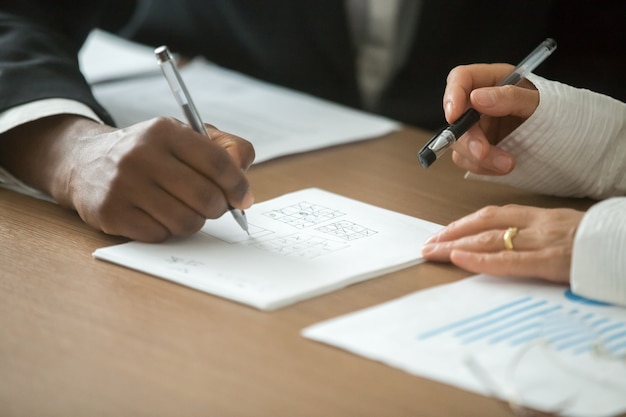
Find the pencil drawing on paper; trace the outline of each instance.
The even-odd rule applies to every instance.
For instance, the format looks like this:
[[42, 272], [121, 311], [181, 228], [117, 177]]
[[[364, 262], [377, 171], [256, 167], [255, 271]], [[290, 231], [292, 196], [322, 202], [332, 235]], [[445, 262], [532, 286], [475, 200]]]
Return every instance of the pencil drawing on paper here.
[[191, 258], [185, 258], [177, 256], [171, 255], [164, 259], [169, 268], [173, 270], [187, 274], [190, 270], [204, 265], [204, 263]]
[[325, 233], [327, 233], [345, 240], [353, 240], [371, 236], [379, 233], [376, 231], [357, 224], [353, 222], [344, 220], [318, 227], [315, 230]]
[[302, 229], [345, 215], [343, 212], [305, 201], [279, 209], [272, 210], [262, 214], [273, 219], [290, 225], [297, 228]]
[[257, 248], [288, 256], [293, 256], [311, 259], [323, 255], [332, 253], [350, 246], [347, 243], [333, 240], [322, 237], [296, 233], [289, 235], [275, 238], [252, 244]]
[[243, 235], [240, 230], [225, 231], [221, 231], [219, 234], [214, 232], [210, 233], [206, 231], [202, 230], [200, 232], [206, 235], [214, 237], [219, 239], [230, 244], [244, 243], [252, 239], [258, 239], [275, 233], [274, 231], [266, 229], [260, 226], [248, 222], [248, 234], [243, 233]]

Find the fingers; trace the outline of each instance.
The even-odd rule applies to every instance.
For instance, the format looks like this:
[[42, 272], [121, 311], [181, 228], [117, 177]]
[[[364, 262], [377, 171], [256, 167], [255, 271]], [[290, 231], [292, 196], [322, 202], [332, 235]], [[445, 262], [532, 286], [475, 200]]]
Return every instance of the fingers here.
[[522, 227], [531, 223], [530, 219], [533, 215], [538, 216], [537, 210], [543, 210], [532, 207], [517, 205], [508, 205], [503, 207], [493, 206], [487, 206], [471, 214], [451, 223], [438, 233], [429, 239], [428, 243], [451, 241], [467, 236], [490, 230], [504, 230], [511, 226], [516, 226], [521, 229]]
[[559, 248], [547, 248], [542, 250], [522, 252], [479, 253], [468, 251], [456, 250], [451, 253], [450, 258], [451, 262], [457, 266], [472, 272], [500, 276], [534, 277], [543, 278], [550, 281], [568, 283], [571, 265], [571, 252], [565, 253]]
[[254, 148], [250, 142], [237, 136], [221, 131], [212, 126], [207, 127], [213, 141], [219, 146], [228, 152], [235, 162], [235, 164], [245, 171], [252, 165], [255, 157], [255, 152]]
[[110, 234], [126, 236], [132, 239], [153, 242], [160, 241], [170, 236], [186, 236], [199, 230], [207, 218], [217, 218], [227, 210], [229, 204], [239, 208], [248, 208], [254, 201], [244, 172], [254, 160], [254, 151], [251, 145], [243, 139], [214, 130], [215, 140], [199, 134], [183, 123], [171, 118], [159, 118], [88, 139], [75, 160], [75, 170], [71, 186], [74, 206], [87, 223]]
[[539, 94], [537, 90], [510, 85], [505, 86], [491, 87], [486, 87], [473, 90], [470, 94], [470, 98], [471, 106], [482, 114], [495, 117], [512, 116], [527, 118], [535, 111], [539, 103]]
[[[429, 260], [444, 262], [450, 260], [452, 252], [457, 251], [489, 253], [494, 253], [504, 251], [505, 249], [503, 236], [506, 230], [496, 229], [465, 236], [454, 240], [435, 243], [426, 247], [426, 251], [430, 252]], [[514, 239], [516, 251], [522, 251], [532, 247], [530, 242], [524, 240], [525, 236], [519, 236], [528, 232], [522, 229]]]
[[[454, 222], [429, 239], [423, 249], [422, 254], [428, 260], [453, 263], [460, 267], [473, 272], [512, 276], [532, 276], [555, 281], [566, 282], [569, 276], [572, 249], [575, 233], [584, 213], [568, 209], [545, 209], [514, 205], [499, 207], [487, 207]], [[507, 250], [505, 243], [505, 233], [508, 227], [516, 227], [519, 231], [510, 239], [514, 250]]]
[[447, 82], [443, 98], [443, 103], [446, 120], [451, 123], [458, 119], [465, 110], [470, 107], [469, 97], [471, 92], [477, 88], [495, 86], [511, 72], [515, 68], [511, 65], [507, 64], [474, 64], [470, 65], [464, 65], [453, 68], [448, 75]]
[[[243, 209], [248, 208], [254, 202], [244, 170], [253, 162], [254, 154], [251, 145], [245, 140], [211, 128], [212, 140], [195, 132], [186, 132], [170, 145], [174, 156], [180, 160], [182, 164], [188, 166], [213, 183], [221, 190], [225, 197], [225, 208], [229, 202], [234, 207]], [[216, 194], [207, 189], [206, 194]], [[223, 146], [229, 146], [230, 152], [226, 150]], [[230, 155], [235, 155], [236, 159]]]
[[459, 167], [474, 173], [484, 175], [506, 175], [515, 168], [515, 159], [512, 155], [494, 146], [510, 133], [533, 113], [539, 104], [539, 94], [531, 83], [525, 80], [518, 85], [498, 86], [499, 82], [513, 70], [513, 66], [506, 64], [473, 64], [454, 68], [449, 74], [443, 101], [446, 118], [449, 123], [454, 123], [468, 107], [472, 107], [482, 114], [480, 122], [460, 138], [453, 146], [453, 160]]
[[465, 170], [482, 175], [503, 175], [507, 174], [513, 170], [515, 166], [515, 159], [511, 154], [497, 147], [490, 144], [479, 126], [475, 125], [452, 146], [453, 151], [452, 158], [456, 165]]

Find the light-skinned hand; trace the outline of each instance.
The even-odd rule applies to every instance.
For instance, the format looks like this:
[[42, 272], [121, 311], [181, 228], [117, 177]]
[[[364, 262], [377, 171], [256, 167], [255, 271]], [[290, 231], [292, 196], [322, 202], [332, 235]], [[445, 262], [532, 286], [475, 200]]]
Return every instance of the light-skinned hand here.
[[497, 86], [515, 67], [508, 64], [473, 64], [456, 67], [449, 73], [443, 99], [443, 103], [446, 120], [451, 123], [458, 119], [470, 106], [483, 115], [478, 123], [468, 130], [452, 147], [453, 151], [452, 158], [458, 166], [473, 173], [487, 175], [503, 175], [512, 171], [515, 165], [515, 156], [500, 149], [495, 146], [533, 113], [539, 104], [539, 94], [534, 85], [525, 79], [517, 85]]
[[226, 211], [229, 203], [235, 208], [246, 209], [254, 202], [245, 173], [255, 157], [251, 143], [208, 126], [211, 139], [196, 132], [189, 126], [173, 118], [156, 118], [122, 129], [112, 128], [78, 116], [64, 115], [45, 118], [21, 126], [3, 135], [0, 151], [3, 156], [0, 163], [28, 184], [49, 194], [62, 205], [75, 210], [86, 223], [106, 233], [149, 242], [159, 242], [171, 236], [186, 236], [198, 231], [207, 219], [217, 218]]
[[[562, 283], [569, 282], [571, 259], [575, 233], [585, 213], [571, 209], [548, 209], [517, 205], [489, 206], [452, 223], [428, 240], [423, 248], [422, 253], [427, 260], [452, 263], [470, 272], [504, 276], [535, 277]], [[504, 242], [504, 233], [511, 226], [518, 227], [518, 233], [512, 240], [514, 250], [506, 250]]]

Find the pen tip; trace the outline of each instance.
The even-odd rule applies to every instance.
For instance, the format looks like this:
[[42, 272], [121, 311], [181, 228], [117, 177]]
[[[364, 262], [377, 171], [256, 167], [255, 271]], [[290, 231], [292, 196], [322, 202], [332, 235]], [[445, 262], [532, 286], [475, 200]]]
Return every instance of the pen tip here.
[[436, 154], [432, 150], [427, 147], [423, 147], [418, 154], [418, 156], [420, 163], [424, 168], [428, 168], [437, 158]]

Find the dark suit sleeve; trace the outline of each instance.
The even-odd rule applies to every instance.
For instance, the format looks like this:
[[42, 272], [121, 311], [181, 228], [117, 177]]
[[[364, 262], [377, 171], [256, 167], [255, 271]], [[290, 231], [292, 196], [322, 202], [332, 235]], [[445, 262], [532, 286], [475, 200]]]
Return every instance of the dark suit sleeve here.
[[15, 106], [46, 98], [62, 98], [74, 100], [85, 104], [91, 108], [107, 123], [113, 123], [110, 116], [98, 103], [93, 96], [89, 86], [80, 72], [78, 64], [78, 51], [91, 29], [97, 26], [114, 28], [122, 24], [124, 20], [130, 16], [135, 5], [133, 1], [88, 1], [46, 0], [40, 1], [21, 0], [17, 1], [2, 1], [0, 8], [0, 113]]

